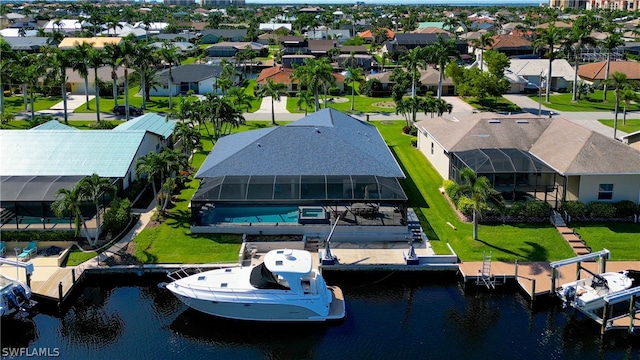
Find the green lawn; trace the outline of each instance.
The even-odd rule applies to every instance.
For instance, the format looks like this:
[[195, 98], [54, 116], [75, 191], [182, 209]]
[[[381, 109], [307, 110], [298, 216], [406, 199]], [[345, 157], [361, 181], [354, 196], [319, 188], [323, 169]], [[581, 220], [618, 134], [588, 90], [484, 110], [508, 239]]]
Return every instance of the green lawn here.
[[[27, 120], [14, 120], [7, 124], [2, 125], [2, 129], [19, 130], [25, 130], [29, 128]], [[93, 129], [90, 125], [95, 124], [95, 121], [78, 121], [74, 120], [70, 121], [68, 125], [77, 128], [81, 130], [89, 130]], [[124, 122], [125, 121], [109, 121], [114, 124], [118, 125]], [[53, 118], [57, 120], [62, 123], [64, 121], [60, 118]]]
[[[391, 97], [381, 98], [374, 98], [360, 95], [356, 95], [355, 98], [354, 111], [351, 111], [351, 96], [349, 92], [349, 95], [343, 95], [335, 97], [337, 98], [343, 98], [349, 101], [339, 103], [329, 102], [327, 106], [343, 112], [352, 114], [363, 113], [380, 113], [395, 114], [395, 106]], [[304, 104], [301, 111], [297, 109], [297, 102], [298, 98], [294, 96], [287, 97], [287, 110], [292, 113], [304, 113]], [[387, 103], [394, 105], [391, 107], [385, 107], [375, 106], [376, 103]], [[324, 109], [324, 104], [321, 102], [320, 106]], [[312, 107], [308, 112], [314, 112]], [[320, 99], [321, 101], [324, 97], [322, 95]], [[403, 116], [398, 115], [398, 119]], [[332, 96], [328, 96], [327, 98], [332, 98]]]
[[255, 96], [255, 88], [257, 84], [255, 79], [253, 79], [248, 81], [248, 85], [245, 89], [245, 93], [255, 97], [255, 98], [251, 103], [251, 107], [249, 111], [250, 112], [252, 113], [256, 111], [260, 108], [262, 101], [262, 99]]
[[97, 252], [93, 251], [89, 252], [83, 252], [75, 245], [69, 253], [65, 262], [65, 266], [75, 266], [80, 264], [96, 256], [97, 256]]
[[[188, 205], [199, 184], [199, 180], [191, 179], [177, 197], [174, 207], [169, 210], [169, 216], [160, 225], [146, 227], [133, 241], [135, 248], [135, 255], [138, 260], [144, 263], [200, 263], [237, 261], [240, 247], [242, 240], [240, 235], [217, 234], [195, 235], [190, 233], [191, 214]], [[193, 157], [193, 168], [199, 168], [214, 145], [203, 127], [202, 132], [204, 149], [200, 151]], [[266, 127], [268, 122], [252, 122], [233, 131], [235, 132]]]
[[[436, 253], [441, 254], [450, 253], [446, 245], [448, 242], [463, 261], [478, 261], [482, 259], [483, 251], [492, 252], [493, 260], [506, 261], [520, 260], [525, 261], [544, 261], [557, 260], [572, 257], [573, 253], [554, 228], [549, 224], [479, 225], [479, 241], [472, 240], [472, 224], [461, 222], [438, 189], [444, 181], [426, 159], [421, 152], [411, 146], [410, 141], [415, 138], [402, 134], [401, 130], [405, 123], [401, 121], [375, 123], [401, 165], [408, 178], [402, 183], [409, 200], [409, 205], [415, 209], [426, 233]], [[447, 222], [455, 226], [457, 230], [452, 229]]]
[[[169, 97], [159, 96], [151, 96], [149, 101], [146, 104], [146, 112], [160, 112], [167, 113], [171, 111], [169, 108]], [[138, 95], [139, 87], [135, 86], [130, 88], [129, 93], [129, 105], [139, 107], [142, 105], [142, 97]], [[100, 113], [111, 113], [115, 103], [112, 98], [100, 97]], [[95, 113], [95, 98], [89, 101], [90, 109], [89, 111], [85, 104], [76, 109], [73, 113]], [[173, 104], [174, 108], [179, 103], [181, 95], [173, 96]], [[124, 95], [118, 96], [118, 104], [123, 106], [125, 102]], [[191, 96], [190, 99], [198, 99], [194, 96]]]
[[638, 260], [640, 257], [640, 224], [626, 223], [572, 223], [570, 225], [581, 237], [593, 251], [598, 251], [605, 248], [611, 251], [612, 256], [612, 260]]
[[471, 97], [466, 98], [460, 97], [462, 99], [473, 107], [482, 111], [499, 112], [518, 112], [522, 110], [519, 107], [503, 97], [497, 98], [486, 98], [483, 102], [479, 102], [477, 98]]
[[[618, 121], [618, 130], [628, 133], [632, 133], [640, 130], [640, 120], [636, 119], [626, 119], [626, 125], [623, 125], [622, 119], [622, 115], [620, 115]], [[607, 120], [609, 119], [602, 119], [597, 121], [601, 123], [612, 128], [613, 128], [614, 119]]]
[[[602, 102], [603, 96], [603, 90], [596, 90], [594, 93], [589, 95], [576, 103], [571, 103], [572, 93], [556, 94], [552, 94], [550, 97], [550, 103], [545, 102], [545, 95], [542, 96], [542, 103], [545, 107], [560, 111], [576, 112], [585, 111], [597, 112], [604, 111], [613, 111], [615, 106], [615, 95], [614, 91], [608, 91], [607, 96], [607, 102]], [[632, 104], [626, 109], [629, 111], [636, 111], [640, 110], [640, 104]], [[538, 94], [532, 94], [528, 96], [534, 101], [538, 102], [539, 98]]]
[[[24, 101], [22, 96], [12, 96], [4, 98], [5, 104], [5, 113], [14, 114], [19, 112], [24, 111]], [[62, 101], [62, 98], [54, 97], [50, 97], [34, 96], [34, 110], [37, 111], [48, 109], [52, 106]], [[28, 103], [30, 100], [28, 97]]]

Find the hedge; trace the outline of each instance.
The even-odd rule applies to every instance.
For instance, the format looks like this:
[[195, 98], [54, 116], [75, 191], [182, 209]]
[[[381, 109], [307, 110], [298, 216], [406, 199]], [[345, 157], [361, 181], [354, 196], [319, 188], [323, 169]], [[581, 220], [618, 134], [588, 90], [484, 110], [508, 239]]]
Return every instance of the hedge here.
[[581, 218], [586, 216], [587, 214], [587, 206], [584, 204], [578, 201], [566, 201], [562, 206], [562, 207], [567, 213], [570, 217], [575, 218]]
[[628, 200], [624, 200], [613, 204], [616, 209], [616, 213], [617, 217], [628, 217], [633, 216], [633, 215], [638, 213], [638, 206], [634, 203], [633, 202]]
[[588, 209], [590, 217], [603, 218], [611, 218], [616, 217], [616, 208], [613, 203], [597, 202], [590, 202], [588, 205]]
[[76, 238], [74, 230], [66, 231], [28, 231], [2, 231], [2, 241], [17, 241], [21, 242], [36, 241], [74, 241]]

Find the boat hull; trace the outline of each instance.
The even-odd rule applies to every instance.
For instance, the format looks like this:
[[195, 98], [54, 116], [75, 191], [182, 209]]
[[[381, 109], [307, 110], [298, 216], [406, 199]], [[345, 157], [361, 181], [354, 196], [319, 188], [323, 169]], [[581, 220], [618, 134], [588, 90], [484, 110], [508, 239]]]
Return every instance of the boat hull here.
[[275, 322], [321, 322], [329, 320], [339, 320], [345, 317], [345, 308], [341, 290], [336, 287], [327, 287], [331, 290], [332, 296], [331, 308], [328, 315], [320, 315], [308, 308], [290, 303], [268, 303], [246, 302], [214, 301], [190, 297], [179, 293], [173, 292], [184, 304], [195, 310], [214, 316], [228, 319], [252, 321]]
[[633, 280], [627, 276], [626, 272], [620, 273], [610, 272], [597, 275], [606, 282], [599, 282], [594, 281], [594, 277], [591, 277], [562, 285], [556, 292], [557, 295], [565, 304], [584, 311], [592, 311], [601, 309], [605, 306], [604, 296], [615, 293], [632, 287]]

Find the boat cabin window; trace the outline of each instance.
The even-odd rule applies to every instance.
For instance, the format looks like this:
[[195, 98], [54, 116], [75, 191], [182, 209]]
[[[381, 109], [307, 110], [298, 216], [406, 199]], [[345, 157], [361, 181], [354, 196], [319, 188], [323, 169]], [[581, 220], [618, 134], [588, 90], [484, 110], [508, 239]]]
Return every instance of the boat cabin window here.
[[253, 287], [260, 289], [275, 289], [288, 290], [290, 289], [285, 279], [270, 272], [264, 263], [253, 268], [250, 275], [250, 282]]

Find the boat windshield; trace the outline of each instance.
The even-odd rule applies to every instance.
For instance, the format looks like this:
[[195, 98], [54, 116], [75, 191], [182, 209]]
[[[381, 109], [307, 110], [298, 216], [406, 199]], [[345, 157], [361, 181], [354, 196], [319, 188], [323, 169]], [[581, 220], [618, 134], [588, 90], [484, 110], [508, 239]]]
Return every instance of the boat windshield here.
[[279, 282], [275, 274], [268, 270], [265, 264], [263, 263], [253, 268], [250, 275], [250, 282], [253, 287], [260, 289], [274, 289], [289, 290], [289, 287], [285, 286]]

